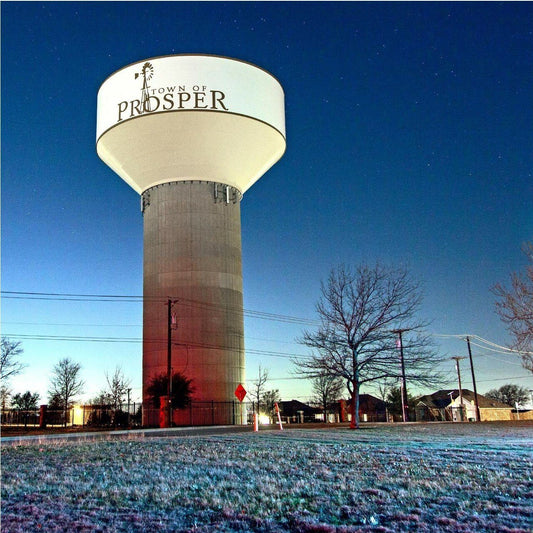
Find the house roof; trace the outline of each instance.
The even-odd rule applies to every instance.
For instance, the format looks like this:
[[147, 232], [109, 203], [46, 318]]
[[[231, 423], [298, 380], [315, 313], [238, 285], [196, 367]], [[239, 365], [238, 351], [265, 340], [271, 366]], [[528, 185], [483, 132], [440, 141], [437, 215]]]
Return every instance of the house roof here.
[[359, 398], [359, 402], [360, 408], [365, 408], [369, 410], [373, 410], [377, 411], [380, 410], [385, 411], [386, 407], [386, 403], [382, 400], [376, 397], [369, 394], [360, 394]]
[[[369, 394], [364, 393], [360, 393], [362, 394], [359, 394], [359, 400], [360, 404], [364, 402], [366, 403], [378, 405], [378, 406], [385, 405], [385, 402], [381, 399]], [[349, 404], [351, 402], [351, 398], [347, 398], [349, 399], [337, 400], [339, 401], [343, 401]]]
[[[440, 390], [430, 395], [426, 395], [419, 398], [417, 404], [421, 403], [430, 408], [437, 408], [441, 409], [450, 406], [451, 400], [455, 400], [459, 395], [459, 389], [443, 389], [445, 390]], [[509, 409], [512, 407], [506, 404], [488, 398], [482, 395], [478, 394], [478, 403], [480, 408], [500, 408]], [[462, 395], [464, 399], [472, 403], [474, 403], [475, 394], [469, 389], [462, 389]]]
[[279, 402], [279, 406], [284, 414], [291, 416], [295, 414], [299, 411], [303, 411], [307, 415], [313, 414], [321, 410], [312, 407], [302, 402], [294, 399], [290, 401], [283, 401]]

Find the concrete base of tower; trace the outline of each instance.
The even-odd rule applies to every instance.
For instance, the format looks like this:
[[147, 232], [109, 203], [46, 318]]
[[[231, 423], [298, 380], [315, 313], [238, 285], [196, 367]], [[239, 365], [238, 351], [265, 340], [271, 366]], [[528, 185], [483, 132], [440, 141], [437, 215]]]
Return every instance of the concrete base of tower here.
[[223, 184], [190, 180], [159, 185], [146, 190], [142, 196], [144, 225], [143, 425], [158, 426], [160, 419], [159, 399], [151, 396], [148, 390], [154, 379], [168, 373], [168, 299], [172, 300], [172, 311], [176, 322], [171, 332], [171, 372], [180, 374], [190, 382], [192, 391], [190, 404], [182, 409], [173, 409], [172, 420], [175, 425], [239, 424], [243, 418], [242, 407], [233, 394], [239, 383], [244, 383], [245, 375], [240, 212], [240, 192]]

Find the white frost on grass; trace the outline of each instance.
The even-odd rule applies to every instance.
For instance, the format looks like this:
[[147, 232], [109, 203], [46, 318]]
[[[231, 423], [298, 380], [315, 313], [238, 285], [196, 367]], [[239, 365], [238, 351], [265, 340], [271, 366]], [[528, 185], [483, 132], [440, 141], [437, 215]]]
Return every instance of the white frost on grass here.
[[441, 424], [437, 425], [374, 426], [358, 431], [339, 429], [267, 431], [220, 436], [27, 445], [2, 449], [2, 530], [10, 532], [42, 530], [55, 531], [346, 531], [531, 531], [533, 516], [533, 478], [532, 425]]

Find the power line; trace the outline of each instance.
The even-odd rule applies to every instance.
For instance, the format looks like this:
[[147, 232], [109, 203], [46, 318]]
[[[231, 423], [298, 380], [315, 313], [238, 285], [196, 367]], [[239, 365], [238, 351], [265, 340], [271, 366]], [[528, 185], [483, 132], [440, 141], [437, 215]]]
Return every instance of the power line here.
[[[17, 337], [25, 338], [29, 340], [60, 340], [71, 341], [110, 342], [142, 342], [141, 338], [99, 337], [54, 336], [35, 334], [31, 335], [19, 334], [9, 334], [8, 336], [12, 338]], [[142, 324], [98, 324], [76, 323], [54, 323], [22, 322], [15, 322], [5, 321], [3, 325], [22, 325], [45, 326], [78, 327], [108, 327], [118, 328], [131, 327], [142, 328]], [[292, 345], [299, 346], [300, 344], [296, 342], [247, 336], [247, 340], [255, 340], [273, 343], [287, 344]], [[500, 362], [517, 366], [522, 366], [522, 364], [504, 359], [497, 358], [487, 353], [477, 353], [476, 357], [487, 357]], [[508, 351], [503, 352], [497, 349], [471, 342], [474, 346], [497, 353], [505, 355], [513, 354], [518, 355], [518, 354]], [[499, 346], [494, 343], [487, 341], [490, 345], [494, 345]], [[163, 342], [162, 340], [157, 342]]]
[[[14, 334], [4, 333], [4, 336], [8, 338], [28, 340], [78, 342], [126, 343], [135, 343], [140, 344], [144, 340], [140, 338], [114, 337], [65, 336], [56, 335], [22, 334]], [[307, 355], [256, 349], [244, 349], [246, 355], [253, 355], [292, 359], [296, 359], [307, 358]], [[197, 348], [219, 350], [235, 349], [232, 347], [203, 343], [172, 342], [173, 346], [187, 347], [192, 349]], [[154, 343], [165, 344], [167, 339], [153, 339], [145, 341]]]
[[75, 302], [84, 301], [131, 302], [138, 303], [143, 301], [143, 298], [138, 296], [103, 295], [74, 294], [62, 293], [47, 293], [29, 292], [7, 291], [0, 291], [4, 298], [11, 299], [42, 300], [77, 301]]
[[[61, 323], [39, 322], [4, 321], [2, 321], [2, 325], [14, 325], [37, 326], [83, 327], [90, 327], [123, 328], [127, 327], [142, 328], [143, 324], [124, 324], [80, 323]], [[296, 345], [301, 345], [297, 342], [277, 339], [272, 339], [261, 337], [247, 336], [246, 337], [247, 340], [263, 341], [265, 342]]]
[[[142, 343], [143, 339], [139, 337], [110, 337], [88, 336], [51, 335], [41, 334], [20, 334], [4, 333], [4, 336], [10, 338], [17, 338], [25, 340], [46, 341], [83, 342], [112, 343]], [[246, 354], [253, 355], [260, 355], [287, 358], [306, 358], [310, 357], [309, 355], [275, 351], [254, 349], [249, 348], [245, 350]], [[222, 349], [231, 349], [231, 347], [226, 347], [219, 345], [213, 345], [205, 343], [178, 343], [174, 342], [173, 345], [178, 346], [188, 345], [191, 348]], [[521, 364], [502, 359], [495, 358], [489, 354], [481, 353], [477, 353], [475, 357], [488, 357], [500, 362], [517, 366], [522, 366]], [[277, 342], [298, 345], [298, 343], [294, 343], [269, 339], [258, 339], [267, 342]], [[20, 323], [31, 325], [74, 325], [81, 326], [85, 324], [48, 324]], [[166, 339], [152, 339], [145, 342], [159, 343], [162, 344], [166, 342]], [[491, 350], [491, 348], [474, 343], [470, 343], [476, 346], [485, 349]], [[101, 324], [96, 326], [114, 327], [114, 325], [103, 325]], [[496, 350], [492, 350], [496, 353], [501, 353]]]
[[[476, 343], [471, 340], [471, 344], [477, 347], [497, 353], [508, 355], [512, 355], [511, 354], [511, 352], [507, 351], [503, 351], [499, 349], [492, 348], [488, 346], [481, 344]], [[512, 353], [514, 355], [520, 355], [517, 353]]]
[[478, 356], [483, 357], [487, 357], [489, 358], [509, 365], [518, 366], [522, 367], [523, 365], [520, 363], [510, 361], [498, 358], [490, 354], [475, 354]]
[[[21, 291], [0, 291], [4, 298], [13, 299], [45, 300], [54, 301], [97, 302], [120, 302], [141, 303], [145, 301], [159, 301], [163, 303], [167, 301], [168, 297], [129, 296], [123, 295], [80, 294], [60, 293], [23, 292]], [[314, 326], [319, 325], [320, 321], [307, 318], [297, 317], [292, 316], [227, 306], [221, 306], [205, 302], [172, 296], [171, 298], [179, 300], [179, 304], [195, 308], [223, 310], [226, 312], [242, 313], [249, 318], [253, 318]]]
[[478, 381], [480, 382], [485, 382], [502, 381], [506, 381], [514, 379], [527, 379], [533, 377], [530, 375], [526, 376], [517, 376], [501, 378], [496, 378], [481, 380]]
[[436, 337], [449, 338], [456, 338], [464, 340], [470, 334], [444, 334], [434, 333], [430, 333], [428, 334]]
[[[66, 301], [104, 302], [122, 302], [141, 303], [145, 301], [158, 301], [165, 303], [169, 297], [156, 297], [133, 295], [115, 295], [66, 293], [15, 291], [0, 291], [4, 298], [17, 299], [36, 299]], [[248, 317], [290, 323], [317, 326], [322, 324], [319, 320], [248, 309], [223, 306], [205, 302], [173, 296], [182, 305], [194, 308], [213, 309], [242, 313]], [[482, 346], [474, 344], [478, 347], [502, 353], [511, 353], [519, 355], [526, 354], [532, 354], [532, 352], [523, 352], [500, 345], [474, 334], [449, 334], [429, 333], [429, 335], [442, 338], [453, 338], [465, 340], [469, 337], [490, 346]], [[116, 325], [122, 327], [126, 325]], [[89, 324], [80, 324], [87, 326]]]
[[[75, 327], [93, 327], [122, 328], [129, 327], [142, 328], [142, 324], [119, 324], [63, 323], [31, 322], [3, 321], [3, 325], [17, 325]], [[485, 346], [471, 341], [471, 344], [482, 349], [491, 351], [498, 354], [507, 355], [511, 354], [520, 356], [523, 353], [508, 349], [504, 351], [489, 347], [492, 346], [501, 346], [489, 341], [485, 341], [489, 346]], [[300, 344], [296, 342], [277, 339], [272, 339], [247, 336], [247, 340], [253, 340], [299, 346]], [[65, 337], [65, 340], [91, 340], [95, 339], [95, 342], [105, 342], [101, 338], [93, 337], [75, 337], [69, 338], [66, 336], [57, 336], [60, 337]], [[522, 367], [521, 363], [516, 363], [506, 360], [492, 357], [492, 359]], [[441, 337], [455, 337], [462, 338], [462, 336], [437, 334], [432, 334]], [[108, 342], [120, 342], [120, 338], [113, 338]], [[483, 356], [490, 357], [490, 354], [478, 353], [475, 356]], [[18, 336], [23, 337], [24, 335], [9, 334], [10, 338]], [[45, 335], [33, 334], [34, 337], [49, 337]], [[135, 342], [131, 339], [125, 339], [124, 342]], [[472, 335], [473, 338], [478, 338], [478, 335]], [[40, 340], [33, 337], [31, 340]], [[140, 338], [137, 342], [141, 342]]]
[[[268, 379], [269, 383], [271, 381], [282, 381], [303, 380], [308, 380], [309, 378], [305, 376], [296, 376], [292, 377], [269, 377]], [[246, 381], [251, 382], [249, 383], [254, 383], [260, 381], [257, 379], [247, 379]]]
[[521, 351], [502, 346], [487, 340], [477, 335], [475, 335], [471, 336], [482, 342], [494, 347], [498, 348], [502, 351], [519, 355], [530, 354], [528, 355], [533, 355], [533, 352], [523, 351]]
[[142, 328], [142, 324], [113, 324], [79, 323], [60, 323], [38, 322], [31, 322], [9, 321], [2, 321], [2, 325], [21, 325], [44, 326], [50, 326], [73, 327], [133, 327]]
[[[40, 340], [74, 342], [90, 342], [113, 343], [135, 343], [139, 344], [143, 342], [141, 338], [115, 337], [62, 336], [46, 335], [13, 335], [8, 333], [3, 335], [8, 338], [19, 338], [25, 340]], [[254, 356], [284, 358], [285, 359], [306, 359], [310, 356], [303, 354], [295, 354], [287, 352], [282, 352], [254, 349], [245, 349], [246, 355]], [[208, 343], [173, 343], [174, 346], [186, 346], [190, 348], [219, 349], [228, 349], [228, 347], [206, 344]], [[525, 379], [532, 376], [518, 376], [514, 377], [483, 380], [479, 382], [496, 381], [502, 381], [510, 379]], [[269, 378], [273, 381], [299, 379], [303, 379], [299, 377], [288, 377], [284, 378]], [[152, 342], [162, 344], [167, 341], [163, 339], [158, 340], [153, 340]], [[485, 356], [490, 357], [490, 354], [475, 354], [478, 356]], [[502, 362], [510, 363], [507, 361], [495, 359]], [[515, 362], [516, 366], [521, 366], [521, 365]]]
[[[95, 327], [118, 328], [124, 328], [128, 327], [135, 328], [142, 328], [143, 324], [124, 324], [80, 323], [61, 323], [39, 322], [4, 321], [3, 320], [2, 325], [18, 325], [31, 326], [78, 327]], [[277, 339], [272, 339], [261, 337], [247, 336], [246, 339], [249, 340], [262, 341], [272, 343], [286, 344], [300, 346], [300, 343], [292, 341]]]
[[[528, 355], [533, 355], [533, 352], [520, 351], [505, 347], [485, 339], [477, 335], [467, 334], [463, 335], [449, 334], [444, 334], [428, 333], [432, 336], [446, 338], [455, 338], [463, 340], [470, 338], [470, 343], [477, 347], [497, 353], [505, 355], [515, 355], [519, 356]], [[485, 344], [479, 344], [471, 341], [473, 338]], [[475, 354], [483, 356], [488, 354]], [[509, 363], [510, 364], [519, 364], [517, 363]]]
[[[55, 293], [12, 291], [0, 291], [4, 298], [23, 299], [32, 299], [86, 302], [120, 302], [141, 303], [147, 300], [165, 302], [168, 298], [132, 295]], [[312, 325], [321, 325], [319, 321], [311, 319], [247, 309], [226, 307], [190, 299], [178, 298], [180, 304], [193, 308], [203, 308], [239, 312], [250, 318], [255, 318], [295, 324]], [[49, 340], [71, 342], [129, 343], [141, 343], [143, 339], [128, 337], [112, 337], [51, 335], [27, 334], [7, 336], [31, 340]], [[444, 338], [453, 338], [465, 340], [469, 337], [477, 340], [485, 345], [472, 342], [474, 346], [497, 353], [521, 355], [528, 352], [520, 352], [500, 345], [476, 335], [460, 334], [448, 334], [428, 333], [433, 336]], [[247, 349], [246, 353], [250, 355], [295, 359], [310, 357], [308, 355], [271, 351]], [[58, 324], [44, 323], [40, 324], [19, 322], [14, 322], [11, 324], [30, 325], [69, 326], [102, 327], [143, 327], [139, 325], [113, 324]], [[223, 347], [204, 344], [189, 344], [191, 348], [198, 347], [217, 349], [227, 349]], [[269, 339], [256, 339], [268, 342], [281, 342], [289, 344], [298, 344], [293, 342]], [[163, 342], [165, 341], [153, 339], [152, 342]], [[475, 354], [482, 356], [490, 356], [487, 354]]]
[[[83, 342], [98, 342], [121, 343], [141, 343], [143, 339], [135, 338], [111, 337], [99, 337], [77, 336], [48, 335], [30, 334], [17, 334], [3, 333], [3, 337], [27, 340], [41, 340], [60, 341]], [[157, 343], [162, 341], [153, 341]]]
[[[481, 342], [493, 347], [493, 350], [493, 351], [499, 351], [499, 353], [510, 353], [518, 355], [522, 355], [526, 354], [533, 355], [533, 352], [517, 350], [500, 345], [486, 339], [478, 335], [472, 334], [446, 334], [428, 333], [431, 335], [436, 337], [449, 338], [455, 338], [459, 339], [464, 340], [468, 337], [476, 339]], [[482, 346], [475, 344], [477, 346], [486, 349], [491, 349], [486, 346]], [[499, 348], [496, 350], [494, 348]], [[473, 345], [474, 343], [471, 341]]]

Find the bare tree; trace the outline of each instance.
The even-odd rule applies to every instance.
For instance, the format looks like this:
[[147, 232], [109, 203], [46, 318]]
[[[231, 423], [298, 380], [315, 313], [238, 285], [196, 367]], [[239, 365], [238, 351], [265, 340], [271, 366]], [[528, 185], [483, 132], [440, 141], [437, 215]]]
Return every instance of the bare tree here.
[[364, 264], [353, 270], [344, 266], [332, 270], [327, 282], [321, 284], [321, 296], [316, 308], [322, 324], [315, 332], [305, 331], [301, 343], [314, 350], [309, 358], [294, 361], [299, 375], [315, 378], [324, 374], [341, 378], [345, 381], [351, 397], [352, 428], [359, 427], [359, 391], [362, 384], [399, 376], [399, 357], [394, 330], [401, 327], [404, 332], [403, 349], [407, 380], [414, 382], [434, 385], [437, 379], [436, 364], [442, 360], [432, 348], [432, 339], [421, 331], [427, 324], [415, 318], [421, 303], [421, 289], [404, 268], [389, 268], [378, 264], [372, 268]]
[[326, 374], [322, 374], [312, 378], [312, 402], [318, 406], [323, 410], [325, 422], [328, 422], [328, 412], [332, 403], [339, 399], [345, 389], [345, 383], [339, 376]]
[[51, 401], [53, 400], [59, 403], [64, 411], [64, 424], [67, 425], [67, 412], [72, 403], [74, 397], [82, 392], [85, 383], [80, 379], [79, 374], [82, 366], [68, 358], [63, 358], [54, 366], [48, 394]]
[[107, 371], [105, 374], [107, 385], [107, 389], [103, 392], [108, 396], [110, 405], [114, 411], [118, 410], [122, 404], [130, 386], [130, 380], [125, 377], [122, 368], [116, 367], [114, 372], [111, 376]]
[[107, 385], [93, 401], [94, 404], [106, 406], [113, 412], [113, 425], [115, 427], [122, 413], [121, 408], [130, 386], [130, 380], [126, 379], [121, 368], [116, 366], [114, 373], [110, 375], [106, 370], [105, 375]]
[[4, 380], [10, 377], [18, 374], [27, 366], [23, 364], [17, 359], [24, 353], [20, 342], [14, 342], [2, 336], [1, 343], [0, 370], [0, 379]]
[[11, 389], [6, 383], [2, 383], [0, 387], [0, 410], [5, 411], [9, 405], [12, 394], [12, 390]]
[[389, 379], [385, 379], [385, 380], [379, 383], [378, 385], [377, 392], [378, 396], [382, 401], [386, 402], [388, 397], [391, 390], [394, 386], [394, 380]]
[[523, 367], [533, 373], [533, 242], [523, 244], [522, 250], [531, 262], [526, 268], [526, 273], [511, 273], [511, 286], [508, 290], [504, 285], [498, 284], [492, 289], [494, 294], [500, 298], [496, 305], [496, 309], [502, 320], [506, 323], [513, 340], [511, 347], [521, 353]]
[[379, 398], [385, 403], [386, 415], [386, 421], [389, 422], [389, 416], [390, 418], [389, 409], [389, 403], [388, 399], [391, 393], [391, 390], [394, 388], [393, 381], [389, 379], [386, 379], [378, 384], [377, 393]]
[[[98, 394], [89, 400], [89, 404], [109, 409], [111, 409], [111, 399], [109, 395], [104, 388]], [[49, 407], [50, 405], [50, 399], [49, 401]]]
[[260, 363], [258, 372], [258, 376], [256, 380], [253, 380], [253, 384], [249, 393], [253, 401], [255, 401], [257, 406], [257, 410], [259, 411], [266, 390], [265, 386], [269, 378], [269, 373], [268, 369], [263, 369]]

